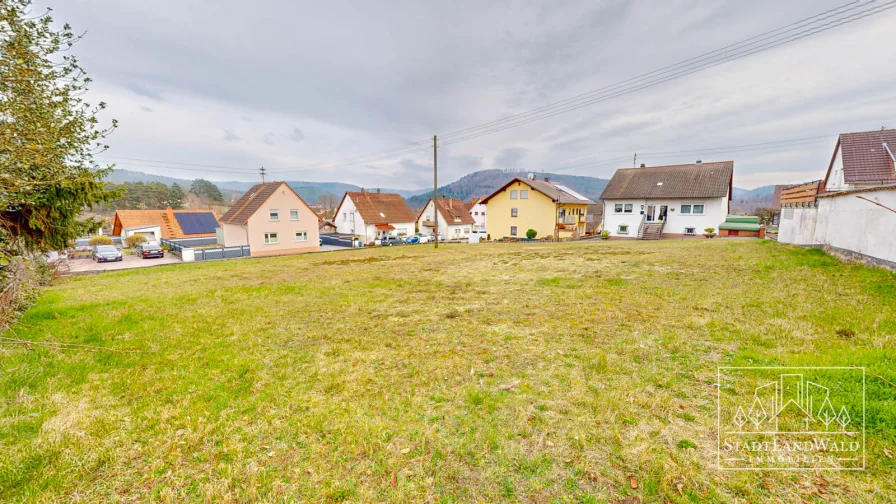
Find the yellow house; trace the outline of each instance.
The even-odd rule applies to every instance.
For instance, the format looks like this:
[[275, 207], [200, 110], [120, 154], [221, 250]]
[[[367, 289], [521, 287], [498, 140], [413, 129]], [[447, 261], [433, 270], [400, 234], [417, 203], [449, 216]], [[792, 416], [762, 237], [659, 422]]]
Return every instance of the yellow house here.
[[488, 216], [486, 223], [486, 231], [491, 239], [510, 238], [525, 238], [529, 229], [536, 230], [536, 238], [575, 238], [585, 234], [589, 216], [587, 210], [594, 202], [565, 186], [549, 179], [537, 180], [533, 174], [525, 179], [515, 177], [481, 202], [486, 205]]

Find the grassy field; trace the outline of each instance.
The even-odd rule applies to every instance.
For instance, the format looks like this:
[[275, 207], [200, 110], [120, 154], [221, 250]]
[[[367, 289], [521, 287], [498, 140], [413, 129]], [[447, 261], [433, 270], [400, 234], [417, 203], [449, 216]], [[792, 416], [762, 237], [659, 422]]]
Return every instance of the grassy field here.
[[[769, 241], [691, 241], [522, 244], [418, 246], [179, 265], [68, 279], [46, 289], [37, 305], [4, 337], [66, 344], [46, 346], [0, 344], [0, 501], [417, 502], [527, 501], [538, 502], [757, 502], [896, 502], [896, 384], [896, 346], [896, 274], [841, 263], [818, 251], [789, 248]], [[729, 472], [716, 469], [716, 378], [718, 365], [866, 366], [868, 470], [860, 472]]]

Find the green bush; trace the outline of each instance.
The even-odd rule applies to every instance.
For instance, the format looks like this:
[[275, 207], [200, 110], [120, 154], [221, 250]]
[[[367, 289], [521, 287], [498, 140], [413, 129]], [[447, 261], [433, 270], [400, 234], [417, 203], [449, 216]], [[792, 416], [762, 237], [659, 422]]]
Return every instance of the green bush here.
[[528, 229], [526, 233], [526, 237], [529, 239], [534, 239], [537, 235], [537, 231], [533, 229]]
[[88, 244], [93, 247], [104, 245], [113, 245], [113, 240], [108, 236], [101, 235], [99, 236], [94, 236], [89, 239]]
[[146, 237], [140, 233], [136, 233], [125, 238], [124, 241], [125, 245], [129, 248], [134, 248], [148, 241]]
[[715, 228], [709, 227], [707, 228], [705, 228], [704, 231], [705, 232], [709, 234], [711, 234], [715, 232]]
[[603, 240], [607, 240], [610, 238], [610, 234], [608, 230], [603, 230], [600, 235], [601, 239]]

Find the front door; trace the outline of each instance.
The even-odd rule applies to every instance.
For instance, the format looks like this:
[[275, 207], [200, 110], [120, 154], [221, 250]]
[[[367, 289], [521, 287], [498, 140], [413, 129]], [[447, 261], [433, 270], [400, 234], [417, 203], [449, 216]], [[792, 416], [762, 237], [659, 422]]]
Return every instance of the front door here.
[[659, 207], [659, 211], [658, 220], [661, 221], [665, 221], [668, 207], [665, 205], [663, 205]]
[[650, 222], [654, 221], [655, 205], [649, 205], [645, 208], [647, 208], [646, 213], [646, 222]]

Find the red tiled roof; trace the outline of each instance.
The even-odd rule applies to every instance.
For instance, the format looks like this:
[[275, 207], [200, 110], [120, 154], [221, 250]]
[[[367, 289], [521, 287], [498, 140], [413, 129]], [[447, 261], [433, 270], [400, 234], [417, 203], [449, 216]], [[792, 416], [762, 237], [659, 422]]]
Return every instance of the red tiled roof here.
[[709, 162], [697, 164], [675, 165], [618, 169], [601, 195], [601, 199], [643, 199], [666, 198], [712, 198], [729, 196], [733, 174], [733, 160], [722, 162]]
[[[436, 206], [442, 219], [450, 225], [455, 224], [475, 224], [475, 221], [469, 211], [469, 207], [459, 199], [453, 198], [438, 198]], [[424, 208], [428, 207], [429, 201]]]
[[161, 238], [167, 239], [180, 238], [187, 236], [214, 236], [214, 232], [209, 233], [185, 234], [177, 219], [175, 214], [188, 213], [210, 213], [214, 217], [214, 213], [208, 210], [190, 210], [184, 209], [174, 210], [168, 209], [134, 210], [117, 210], [113, 220], [113, 236], [120, 236], [122, 231], [129, 228], [145, 226], [159, 226], [161, 231]]
[[401, 195], [394, 193], [365, 192], [346, 192], [343, 201], [346, 197], [350, 198], [365, 224], [411, 223], [415, 221], [415, 215], [410, 209]]
[[[851, 184], [860, 183], [889, 182], [896, 181], [896, 171], [891, 153], [896, 153], [896, 129], [841, 134], [838, 141], [842, 156], [844, 181]], [[887, 152], [886, 144], [892, 152]]]

